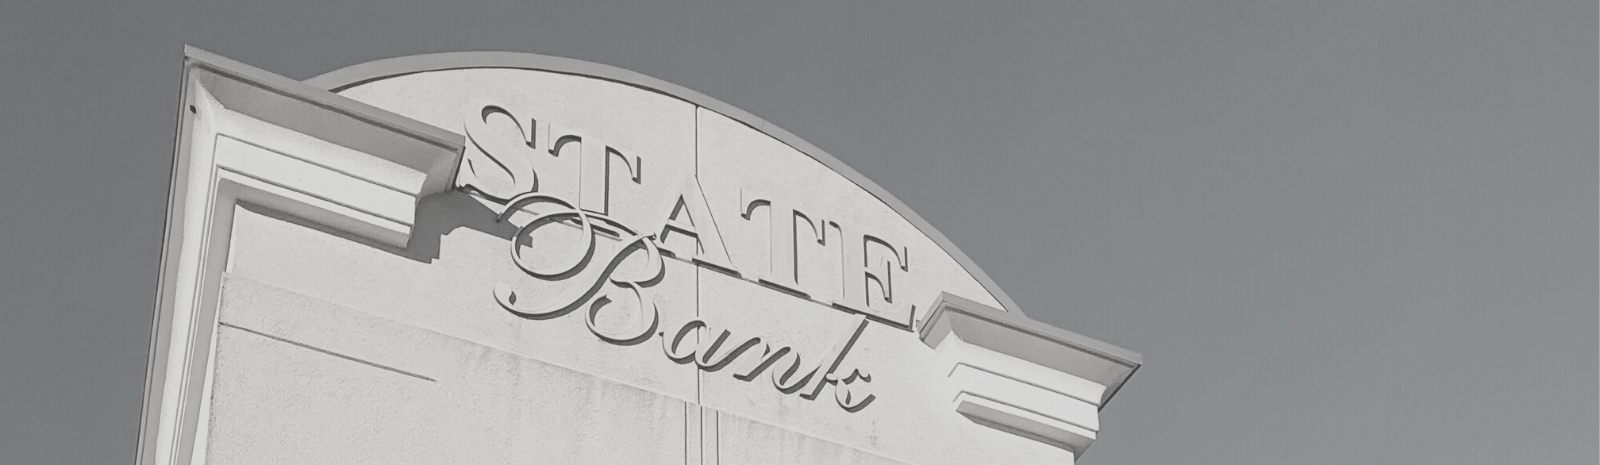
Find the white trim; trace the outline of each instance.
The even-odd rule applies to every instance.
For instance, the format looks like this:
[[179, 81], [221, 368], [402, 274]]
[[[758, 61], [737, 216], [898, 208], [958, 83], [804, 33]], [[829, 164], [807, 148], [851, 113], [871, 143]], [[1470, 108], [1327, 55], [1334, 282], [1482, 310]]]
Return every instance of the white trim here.
[[226, 268], [234, 209], [240, 204], [256, 205], [312, 221], [375, 244], [404, 249], [410, 238], [417, 204], [423, 197], [450, 189], [461, 150], [461, 137], [255, 68], [191, 49], [185, 61], [173, 173], [137, 458], [138, 465], [174, 465], [203, 462], [209, 385], [220, 279]]
[[953, 409], [979, 423], [1003, 431], [1068, 449], [1079, 457], [1092, 444], [1100, 428], [1099, 411], [1142, 364], [1139, 356], [1073, 333], [946, 293], [937, 298], [918, 331], [921, 340], [939, 354], [948, 377]]

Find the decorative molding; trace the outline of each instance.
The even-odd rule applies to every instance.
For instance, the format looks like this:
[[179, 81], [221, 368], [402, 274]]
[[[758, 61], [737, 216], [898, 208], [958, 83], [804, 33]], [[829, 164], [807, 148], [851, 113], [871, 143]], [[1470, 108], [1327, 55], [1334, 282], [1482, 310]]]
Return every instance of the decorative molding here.
[[935, 349], [946, 365], [953, 410], [978, 423], [1073, 451], [1080, 456], [1093, 441], [1099, 429], [1098, 411], [1142, 364], [1138, 355], [1105, 343], [946, 293], [934, 302], [918, 331], [924, 343]]
[[141, 465], [175, 465], [192, 463], [204, 454], [210, 380], [220, 282], [226, 267], [234, 210], [242, 204], [267, 208], [316, 223], [377, 245], [404, 249], [410, 240], [418, 202], [424, 197], [451, 189], [462, 146], [463, 137], [326, 91], [190, 47], [186, 49], [174, 160], [141, 425], [137, 463]]

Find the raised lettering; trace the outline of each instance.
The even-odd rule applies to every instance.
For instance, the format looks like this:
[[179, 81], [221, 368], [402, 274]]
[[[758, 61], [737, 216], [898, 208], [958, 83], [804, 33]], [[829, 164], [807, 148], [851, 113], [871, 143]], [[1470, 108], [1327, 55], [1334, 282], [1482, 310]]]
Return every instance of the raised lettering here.
[[[903, 325], [910, 325], [909, 319], [915, 309], [911, 304], [895, 305], [893, 270], [897, 268], [904, 273], [909, 270], [909, 251], [904, 248], [897, 250], [888, 242], [874, 236], [861, 234], [839, 223], [829, 222], [838, 230], [841, 258], [842, 287], [839, 297], [831, 303], [836, 306], [855, 311], [868, 313], [891, 319]], [[874, 284], [879, 291], [878, 298], [870, 298], [870, 291]], [[885, 253], [873, 254], [874, 249], [882, 249]]]
[[822, 359], [818, 368], [824, 376], [819, 377], [809, 390], [802, 392], [800, 396], [807, 399], [813, 399], [820, 395], [823, 387], [833, 380], [832, 376], [834, 372], [841, 364], [848, 353], [865, 329], [867, 322], [864, 316], [856, 315], [851, 330], [845, 338], [832, 346], [827, 356]]
[[758, 273], [757, 278], [760, 282], [804, 296], [809, 294], [801, 290], [797, 258], [799, 241], [795, 231], [803, 224], [819, 244], [824, 244], [825, 235], [808, 215], [795, 209], [787, 203], [779, 201], [741, 189], [742, 218], [749, 220], [758, 208], [765, 206], [768, 212], [769, 254], [768, 270]]
[[[692, 175], [686, 177], [677, 195], [672, 197], [670, 205], [662, 210], [666, 212], [663, 224], [657, 237], [661, 247], [671, 255], [716, 267], [737, 274], [727, 255], [726, 247], [697, 179]], [[690, 241], [673, 241], [673, 233], [687, 237]]]
[[505, 201], [519, 194], [536, 191], [538, 187], [537, 175], [530, 162], [541, 140], [539, 129], [548, 127], [531, 118], [521, 119], [505, 108], [497, 105], [482, 105], [479, 111], [465, 118], [464, 129], [469, 143], [458, 176], [458, 183], [496, 201]]
[[[536, 319], [554, 318], [566, 314], [594, 296], [606, 282], [632, 291], [639, 304], [638, 311], [643, 312], [647, 310], [639, 287], [652, 285], [660, 280], [664, 272], [659, 250], [649, 236], [639, 234], [604, 215], [580, 210], [566, 201], [550, 195], [528, 193], [513, 198], [498, 219], [506, 222], [516, 211], [538, 204], [545, 205], [539, 210], [551, 210], [538, 215], [517, 230], [510, 242], [511, 254], [514, 263], [527, 274], [545, 280], [569, 279], [582, 274], [587, 285], [567, 287], [562, 293], [543, 305], [532, 305], [521, 301], [521, 295], [508, 284], [500, 283], [493, 288], [498, 303], [509, 312], [525, 318]], [[520, 239], [530, 237], [538, 229], [563, 221], [577, 222], [585, 242], [581, 247], [564, 249], [582, 251], [552, 266], [542, 266], [527, 255]], [[619, 244], [617, 252], [606, 260], [603, 267], [588, 267], [595, 254], [595, 222], [626, 234], [627, 238]], [[633, 277], [616, 276], [615, 271], [628, 257], [637, 252], [645, 252], [645, 262]], [[608, 296], [606, 301], [590, 308], [590, 319], [611, 300]], [[541, 246], [531, 241], [525, 248], [531, 250]], [[610, 335], [595, 334], [609, 341]], [[654, 306], [650, 303], [647, 311], [654, 313]]]
[[635, 184], [642, 184], [642, 160], [637, 156], [630, 158], [616, 149], [585, 136], [565, 135], [558, 143], [557, 152], [560, 146], [576, 142], [579, 146], [579, 206], [586, 210], [609, 215], [609, 202], [612, 190], [612, 160], [620, 161], [628, 178]]
[[863, 394], [856, 392], [864, 387], [856, 384], [864, 384], [872, 382], [869, 374], [852, 368], [845, 376], [830, 376], [830, 380], [834, 385], [835, 399], [837, 404], [846, 411], [853, 412], [860, 411], [877, 398], [875, 394]]

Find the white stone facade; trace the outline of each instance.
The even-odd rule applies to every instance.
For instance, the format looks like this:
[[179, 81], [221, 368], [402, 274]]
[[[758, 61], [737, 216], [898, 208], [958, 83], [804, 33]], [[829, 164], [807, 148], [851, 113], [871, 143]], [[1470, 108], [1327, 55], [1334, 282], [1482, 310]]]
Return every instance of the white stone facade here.
[[499, 52], [428, 55], [371, 62], [298, 82], [192, 48], [188, 51], [138, 464], [208, 463], [749, 463], [1072, 464], [1099, 432], [1098, 411], [1142, 363], [1137, 354], [1031, 320], [956, 248], [892, 196], [815, 147], [729, 105], [636, 73], [573, 60]]

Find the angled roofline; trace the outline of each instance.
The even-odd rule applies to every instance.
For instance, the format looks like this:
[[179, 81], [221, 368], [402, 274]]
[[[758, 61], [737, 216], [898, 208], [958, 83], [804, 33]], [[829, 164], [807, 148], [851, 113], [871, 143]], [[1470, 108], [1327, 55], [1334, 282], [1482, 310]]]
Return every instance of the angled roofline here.
[[845, 177], [882, 201], [929, 237], [965, 269], [1009, 312], [1025, 315], [1020, 306], [962, 251], [940, 232], [908, 206], [883, 188], [837, 158], [792, 133], [737, 107], [688, 88], [640, 73], [608, 65], [569, 58], [528, 53], [496, 51], [471, 51], [423, 54], [381, 59], [344, 67], [307, 79], [305, 83], [337, 93], [362, 84], [397, 76], [433, 71], [479, 68], [525, 69], [588, 77], [619, 83], [665, 95], [717, 112], [767, 135], [809, 156]]

